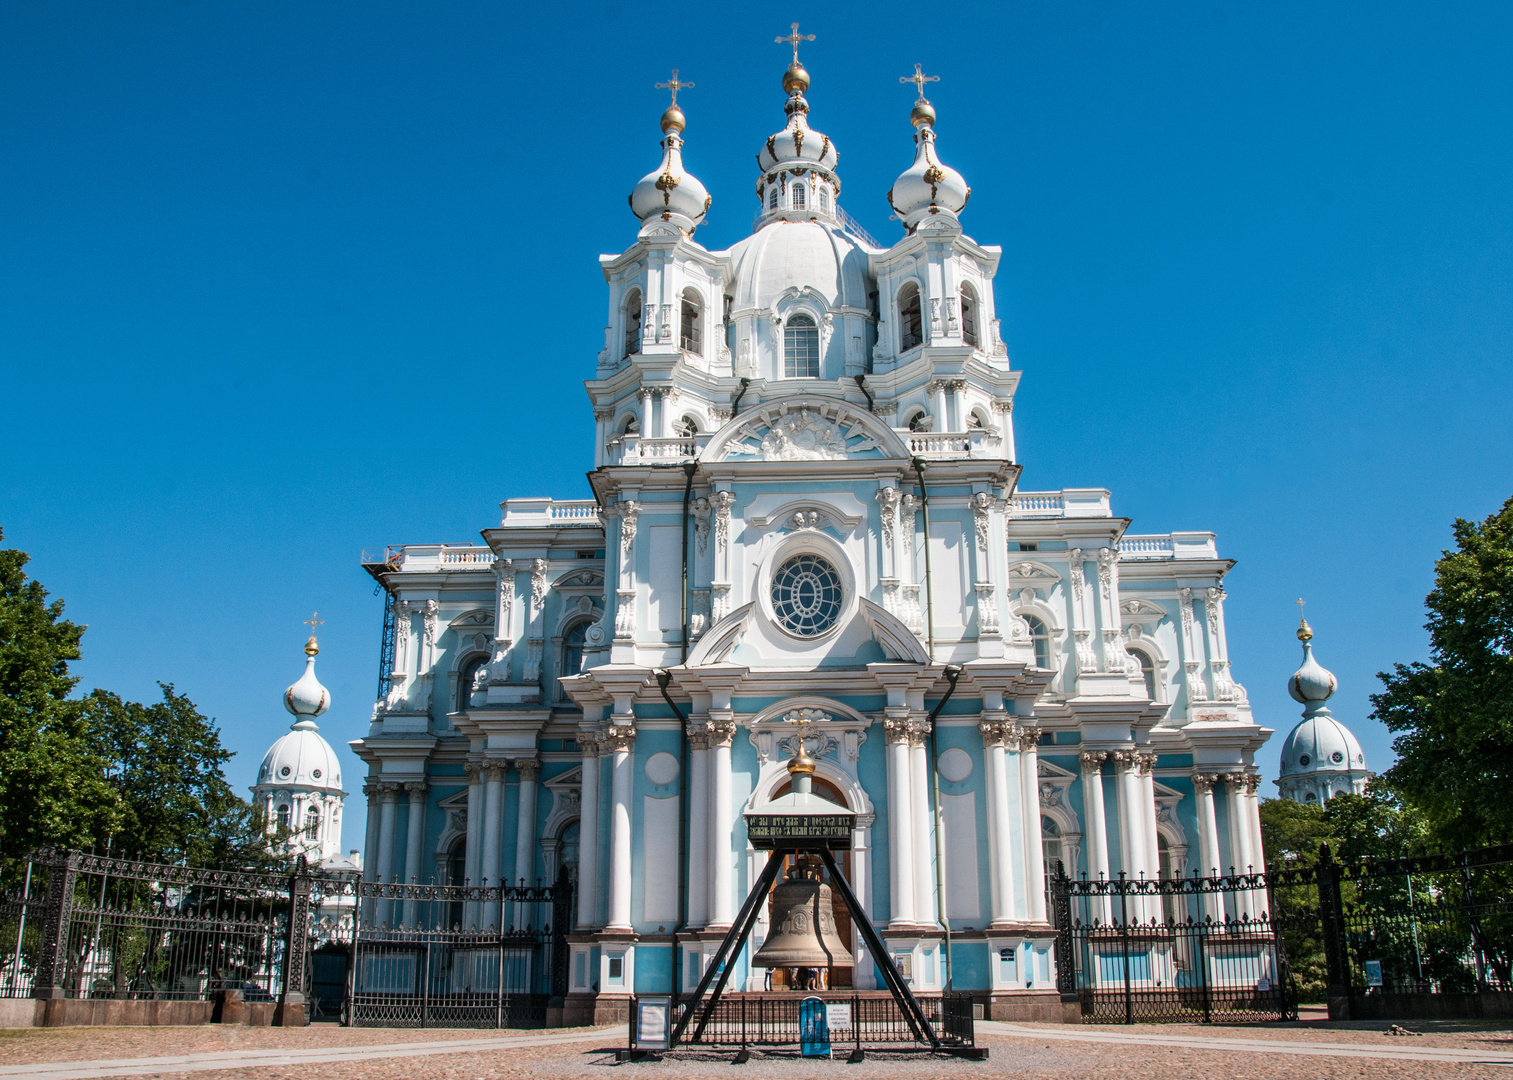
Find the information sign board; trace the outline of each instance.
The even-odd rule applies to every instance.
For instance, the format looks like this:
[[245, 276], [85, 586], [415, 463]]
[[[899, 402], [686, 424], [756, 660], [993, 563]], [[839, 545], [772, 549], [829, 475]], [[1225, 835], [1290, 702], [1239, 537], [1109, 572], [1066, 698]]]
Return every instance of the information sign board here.
[[835, 850], [850, 850], [854, 819], [852, 814], [811, 814], [798, 815], [753, 813], [745, 816], [748, 840], [755, 849], [771, 849], [778, 845], [811, 844]]

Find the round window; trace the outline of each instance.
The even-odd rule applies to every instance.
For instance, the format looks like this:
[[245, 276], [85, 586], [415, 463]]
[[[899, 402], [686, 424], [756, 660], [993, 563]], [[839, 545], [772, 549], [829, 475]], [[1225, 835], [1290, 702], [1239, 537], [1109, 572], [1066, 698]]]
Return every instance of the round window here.
[[321, 770], [317, 768], [312, 770], [312, 777], [315, 779], [319, 779], [322, 774]]
[[1299, 757], [1299, 765], [1305, 767], [1310, 764], [1311, 759], [1309, 755], [1305, 754]]
[[1343, 762], [1344, 756], [1342, 752], [1336, 751], [1331, 754], [1331, 761], [1337, 764]]
[[842, 596], [841, 576], [832, 564], [817, 555], [805, 553], [788, 560], [775, 572], [771, 596], [775, 614], [783, 627], [793, 634], [804, 637], [816, 636], [832, 628], [839, 618]]
[[284, 777], [289, 776], [291, 772], [291, 768], [285, 764], [280, 770], [279, 776]]

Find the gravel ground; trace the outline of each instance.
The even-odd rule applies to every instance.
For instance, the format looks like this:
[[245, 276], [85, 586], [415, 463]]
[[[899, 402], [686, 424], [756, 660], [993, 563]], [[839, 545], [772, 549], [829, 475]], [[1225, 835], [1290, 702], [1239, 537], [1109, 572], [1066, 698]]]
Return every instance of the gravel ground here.
[[[1445, 1048], [1508, 1053], [1513, 1050], [1513, 1030], [1489, 1025], [1416, 1024], [1412, 1029], [1432, 1031], [1420, 1039], [1386, 1036], [1385, 1025], [1138, 1025], [1128, 1028], [1106, 1026], [1012, 1025], [1019, 1035], [1007, 1038], [985, 1026], [978, 1041], [992, 1052], [988, 1062], [976, 1063], [919, 1056], [876, 1055], [854, 1069], [841, 1062], [807, 1062], [791, 1057], [754, 1057], [736, 1075], [783, 1080], [840, 1076], [946, 1078], [951, 1077], [1076, 1077], [1216, 1080], [1301, 1080], [1305, 1078], [1434, 1078], [1438, 1080], [1508, 1076], [1508, 1066], [1455, 1062], [1417, 1062], [1365, 1056], [1313, 1056], [1268, 1052], [1266, 1044], [1275, 1040], [1407, 1052]], [[211, 1080], [308, 1080], [314, 1074], [325, 1080], [488, 1080], [519, 1077], [646, 1077], [730, 1077], [732, 1066], [724, 1059], [615, 1065], [612, 1048], [622, 1042], [622, 1028], [605, 1029], [602, 1041], [321, 1063], [271, 1063], [213, 1071], [133, 1074]], [[441, 1030], [350, 1029], [321, 1025], [303, 1029], [265, 1029], [205, 1027], [57, 1029], [0, 1032], [0, 1066], [14, 1068], [30, 1063], [130, 1058], [216, 1052], [294, 1050], [441, 1042], [557, 1032], [492, 1032]], [[1182, 1045], [1181, 1039], [1244, 1039], [1256, 1048], [1213, 1050]], [[1104, 1042], [1052, 1038], [1057, 1035], [1091, 1036]], [[1126, 1035], [1159, 1041], [1120, 1041]]]

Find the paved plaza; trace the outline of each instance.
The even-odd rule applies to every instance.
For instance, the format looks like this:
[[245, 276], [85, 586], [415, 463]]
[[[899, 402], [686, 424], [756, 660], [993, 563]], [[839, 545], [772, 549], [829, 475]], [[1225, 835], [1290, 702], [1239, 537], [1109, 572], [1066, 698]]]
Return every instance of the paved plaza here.
[[914, 1055], [876, 1055], [859, 1065], [759, 1056], [741, 1067], [716, 1058], [616, 1065], [612, 1051], [625, 1040], [623, 1027], [530, 1033], [487, 1033], [451, 1030], [352, 1029], [322, 1024], [300, 1029], [218, 1027], [90, 1028], [0, 1031], [0, 1080], [43, 1078], [50, 1080], [194, 1075], [205, 1080], [259, 1078], [367, 1080], [425, 1076], [428, 1080], [480, 1080], [484, 1078], [606, 1076], [618, 1070], [645, 1077], [745, 1076], [778, 1079], [835, 1076], [966, 1077], [1111, 1077], [1285, 1080], [1296, 1077], [1361, 1078], [1506, 1076], [1513, 1065], [1513, 1028], [1491, 1024], [1414, 1024], [1418, 1037], [1390, 1035], [1382, 1024], [1108, 1027], [980, 1023], [977, 1040], [992, 1051], [987, 1063], [973, 1063]]

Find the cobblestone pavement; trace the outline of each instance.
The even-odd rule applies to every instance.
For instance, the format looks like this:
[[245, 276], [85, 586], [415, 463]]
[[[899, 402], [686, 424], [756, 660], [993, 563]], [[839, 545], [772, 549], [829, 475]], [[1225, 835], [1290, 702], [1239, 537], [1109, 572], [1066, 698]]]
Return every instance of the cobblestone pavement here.
[[322, 1024], [305, 1029], [192, 1027], [166, 1028], [79, 1028], [0, 1032], [0, 1080], [82, 1080], [99, 1077], [193, 1077], [197, 1080], [307, 1080], [316, 1073], [324, 1080], [492, 1080], [496, 1078], [609, 1077], [617, 1071], [635, 1079], [749, 1076], [754, 1080], [802, 1080], [831, 1076], [948, 1078], [1019, 1077], [1239, 1080], [1459, 1078], [1513, 1077], [1513, 1027], [1469, 1024], [1408, 1024], [1423, 1037], [1392, 1037], [1384, 1024], [1081, 1026], [981, 1023], [978, 1042], [991, 1050], [988, 1062], [976, 1063], [910, 1055], [874, 1055], [858, 1067], [836, 1062], [806, 1062], [789, 1055], [759, 1056], [736, 1068], [725, 1057], [615, 1065], [612, 1048], [623, 1043], [623, 1028], [537, 1032], [488, 1032], [445, 1030], [346, 1029]]

